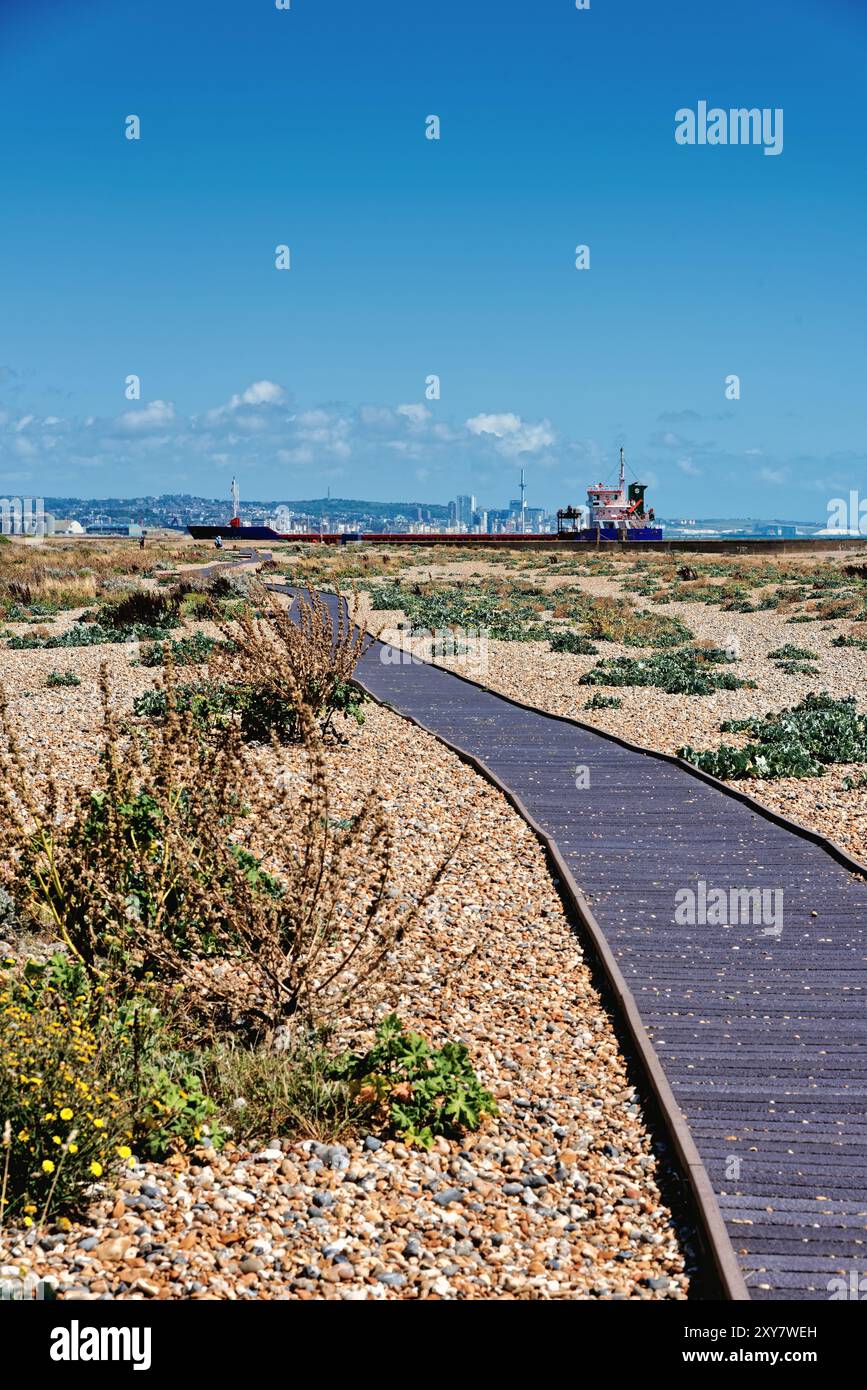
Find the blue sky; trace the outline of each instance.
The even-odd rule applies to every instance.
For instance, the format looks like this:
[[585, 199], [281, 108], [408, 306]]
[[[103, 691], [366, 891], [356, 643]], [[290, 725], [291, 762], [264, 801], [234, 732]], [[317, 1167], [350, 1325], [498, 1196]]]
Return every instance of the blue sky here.
[[[529, 505], [581, 501], [587, 484], [610, 472], [621, 444], [660, 514], [824, 517], [828, 499], [867, 484], [864, 238], [867, 227], [863, 94], [867, 6], [854, 0], [596, 1], [580, 12], [571, 0], [294, 0], [288, 12], [265, 0], [0, 0], [0, 281], [0, 494], [132, 495], [170, 491], [224, 495], [235, 472], [247, 497], [341, 496], [438, 501], [473, 491], [484, 505], [505, 505], [526, 467]], [[679, 146], [674, 139], [676, 110], [708, 105], [784, 109], [784, 151], [775, 157], [756, 146]], [[274, 269], [276, 245], [290, 245], [292, 270]], [[590, 245], [590, 270], [574, 269], [576, 244]], [[425, 117], [441, 117], [441, 140], [425, 139]], [[141, 140], [124, 138], [127, 115], [141, 117]], [[124, 382], [140, 375], [141, 400], [126, 400]], [[425, 400], [425, 379], [440, 376], [440, 400]], [[725, 399], [728, 375], [740, 376], [740, 400]]]

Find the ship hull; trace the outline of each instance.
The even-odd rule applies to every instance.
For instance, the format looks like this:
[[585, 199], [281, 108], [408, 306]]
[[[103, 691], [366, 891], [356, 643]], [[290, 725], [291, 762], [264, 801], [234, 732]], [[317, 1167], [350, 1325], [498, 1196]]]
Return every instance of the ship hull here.
[[661, 540], [663, 536], [662, 527], [643, 527], [608, 525], [610, 526], [588, 527], [576, 532], [562, 532], [561, 534], [581, 540], [595, 543], [597, 539], [601, 541], [616, 541], [624, 539], [631, 541], [652, 541]]
[[268, 526], [227, 526], [213, 525], [189, 525], [187, 530], [197, 540], [213, 540], [219, 537], [224, 541], [283, 541], [340, 544], [356, 541], [384, 544], [400, 543], [422, 545], [427, 543], [464, 545], [482, 542], [508, 546], [510, 542], [543, 541], [567, 541], [593, 544], [610, 541], [657, 541], [663, 538], [662, 527], [592, 527], [579, 530], [564, 530], [558, 533], [413, 533], [322, 533], [310, 532], [280, 533]]
[[196, 539], [215, 539], [219, 537], [226, 541], [251, 540], [262, 540], [279, 541], [287, 538], [269, 526], [232, 526], [228, 524], [223, 526], [215, 525], [191, 525], [187, 528], [189, 533]]

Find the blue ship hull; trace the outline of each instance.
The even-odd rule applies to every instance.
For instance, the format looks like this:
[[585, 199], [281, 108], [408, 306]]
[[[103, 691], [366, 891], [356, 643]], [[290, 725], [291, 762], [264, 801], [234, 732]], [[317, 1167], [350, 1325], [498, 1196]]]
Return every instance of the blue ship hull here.
[[561, 537], [596, 543], [597, 538], [601, 541], [617, 541], [624, 539], [630, 542], [637, 541], [657, 541], [662, 539], [663, 531], [661, 527], [639, 527], [619, 528], [615, 526], [608, 526], [595, 528], [586, 528], [574, 531], [565, 531], [560, 533]]

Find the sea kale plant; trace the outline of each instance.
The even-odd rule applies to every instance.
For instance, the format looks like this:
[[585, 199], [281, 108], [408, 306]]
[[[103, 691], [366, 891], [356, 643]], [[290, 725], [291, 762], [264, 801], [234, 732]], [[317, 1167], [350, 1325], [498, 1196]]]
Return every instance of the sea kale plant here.
[[514, 641], [545, 640], [549, 632], [536, 621], [543, 605], [539, 596], [517, 587], [488, 582], [472, 585], [407, 585], [396, 582], [370, 588], [371, 607], [374, 611], [397, 610], [404, 612], [410, 623], [410, 635], [421, 635], [452, 630], [481, 635], [491, 640]]
[[720, 731], [749, 735], [752, 741], [742, 747], [723, 745], [717, 749], [701, 751], [686, 746], [678, 750], [678, 755], [702, 770], [722, 779], [791, 777], [802, 778], [822, 775], [829, 764], [867, 762], [867, 716], [858, 712], [853, 697], [837, 699], [823, 692], [809, 694], [802, 703], [778, 713], [769, 713], [762, 717], [724, 722]]
[[719, 669], [713, 655], [706, 659], [702, 648], [692, 648], [662, 652], [646, 658], [617, 657], [598, 663], [581, 677], [579, 683], [584, 685], [621, 686], [652, 686], [671, 694], [707, 695], [721, 689], [734, 690], [754, 683], [736, 677], [732, 672]]

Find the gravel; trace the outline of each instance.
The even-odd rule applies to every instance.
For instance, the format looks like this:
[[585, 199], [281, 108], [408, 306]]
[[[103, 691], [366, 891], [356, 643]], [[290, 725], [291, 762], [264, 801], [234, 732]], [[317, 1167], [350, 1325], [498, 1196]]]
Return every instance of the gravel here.
[[[349, 815], [374, 783], [395, 826], [395, 871], [405, 891], [420, 890], [443, 857], [456, 850], [418, 926], [401, 942], [380, 1001], [437, 1044], [452, 1038], [466, 1043], [481, 1078], [496, 1096], [500, 1115], [456, 1144], [439, 1139], [427, 1154], [369, 1135], [331, 1146], [264, 1135], [252, 1150], [234, 1145], [139, 1165], [49, 1249], [8, 1230], [0, 1239], [0, 1266], [52, 1278], [61, 1298], [178, 1299], [440, 1299], [685, 1298], [693, 1269], [687, 1252], [692, 1233], [680, 1227], [663, 1195], [669, 1175], [664, 1146], [650, 1131], [643, 1104], [578, 938], [566, 917], [537, 841], [500, 794], [440, 744], [386, 709], [374, 706], [347, 746], [329, 747], [335, 815]], [[13, 715], [25, 725], [23, 744], [36, 769], [50, 764], [61, 782], [73, 783], [98, 752], [98, 666], [107, 660], [116, 703], [128, 712], [133, 696], [152, 684], [155, 673], [130, 665], [131, 648], [116, 646], [55, 652], [4, 652], [4, 675]], [[82, 686], [54, 692], [43, 685], [51, 669], [73, 670]], [[356, 1043], [369, 1037], [369, 1021], [345, 1019]], [[298, 771], [297, 751], [277, 755]]]
[[[672, 753], [685, 744], [701, 749], [748, 743], [748, 737], [720, 733], [720, 723], [779, 710], [799, 703], [809, 691], [824, 690], [836, 697], [855, 695], [860, 709], [867, 709], [867, 654], [856, 649], [831, 647], [831, 639], [851, 628], [848, 619], [792, 624], [772, 610], [751, 613], [725, 612], [713, 605], [678, 602], [658, 605], [642, 597], [637, 606], [680, 619], [694, 632], [697, 643], [726, 647], [736, 638], [741, 656], [730, 668], [739, 678], [755, 680], [758, 688], [716, 692], [708, 696], [670, 695], [651, 687], [580, 686], [579, 678], [602, 659], [620, 656], [647, 657], [659, 649], [632, 647], [594, 639], [598, 656], [551, 653], [548, 642], [488, 642], [483, 665], [470, 665], [468, 657], [439, 655], [436, 662], [523, 702], [552, 713], [566, 715], [656, 751]], [[864, 772], [864, 765], [833, 765], [821, 777], [804, 779], [742, 780], [731, 783], [764, 804], [830, 838], [861, 862], [867, 862], [867, 790], [844, 788], [844, 778]], [[817, 652], [816, 675], [784, 674], [767, 655], [788, 642]], [[571, 580], [582, 592], [612, 597], [627, 605], [631, 601], [614, 578], [582, 577]], [[404, 616], [398, 612], [375, 611], [370, 618], [371, 630], [395, 629]], [[585, 706], [593, 693], [613, 694], [622, 701], [619, 709], [586, 710]], [[483, 565], [465, 563], [433, 571], [433, 578], [487, 571]], [[552, 578], [528, 569], [520, 574], [538, 583], [565, 584], [569, 576]], [[422, 655], [423, 638], [400, 642]], [[417, 576], [427, 578], [427, 566]]]

